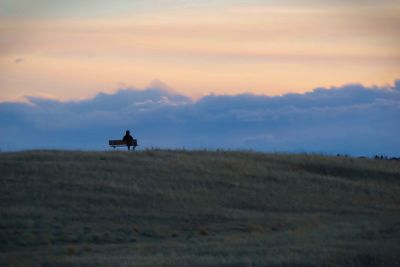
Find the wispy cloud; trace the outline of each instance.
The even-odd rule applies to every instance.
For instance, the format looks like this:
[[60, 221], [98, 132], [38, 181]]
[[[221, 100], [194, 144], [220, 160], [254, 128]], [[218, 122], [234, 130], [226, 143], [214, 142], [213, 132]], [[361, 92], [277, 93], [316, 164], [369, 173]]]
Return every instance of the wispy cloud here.
[[22, 58], [18, 58], [14, 60], [14, 63], [18, 64], [24, 61], [24, 59]]

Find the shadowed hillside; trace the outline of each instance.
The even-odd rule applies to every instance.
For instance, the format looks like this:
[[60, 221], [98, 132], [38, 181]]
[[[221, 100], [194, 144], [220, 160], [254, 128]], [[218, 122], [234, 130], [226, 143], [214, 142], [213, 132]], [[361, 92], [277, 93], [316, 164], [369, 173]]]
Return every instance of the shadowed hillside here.
[[272, 266], [400, 266], [400, 162], [304, 155], [284, 155], [241, 152], [173, 151], [151, 150], [131, 153], [123, 152], [82, 152], [38, 151], [0, 154], [0, 205], [1, 209], [0, 232], [0, 266]]

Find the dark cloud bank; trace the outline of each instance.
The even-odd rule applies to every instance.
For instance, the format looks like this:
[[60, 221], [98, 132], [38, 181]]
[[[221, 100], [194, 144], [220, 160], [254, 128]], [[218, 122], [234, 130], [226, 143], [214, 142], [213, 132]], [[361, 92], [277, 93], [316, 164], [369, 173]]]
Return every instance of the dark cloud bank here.
[[0, 147], [2, 151], [46, 148], [69, 149], [85, 149], [103, 150], [108, 149], [106, 140], [122, 138], [124, 131], [129, 128], [139, 140], [142, 148], [168, 148], [247, 149], [274, 152], [312, 152], [334, 154], [366, 155], [381, 154], [392, 156], [400, 156], [400, 79], [391, 87], [380, 88], [376, 87], [366, 88], [360, 85], [348, 85], [338, 88], [319, 88], [304, 94], [289, 94], [273, 97], [244, 94], [231, 96], [210, 95], [195, 102], [184, 96], [157, 89], [139, 90], [123, 89], [114, 94], [99, 94], [94, 98], [82, 101], [60, 102], [41, 98], [29, 97], [29, 103], [0, 103]]

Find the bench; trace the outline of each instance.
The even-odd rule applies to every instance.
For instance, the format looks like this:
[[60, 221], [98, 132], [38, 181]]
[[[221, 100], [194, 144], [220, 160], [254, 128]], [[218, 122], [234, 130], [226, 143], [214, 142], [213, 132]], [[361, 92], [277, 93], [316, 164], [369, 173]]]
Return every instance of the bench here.
[[132, 147], [134, 151], [137, 145], [138, 147], [137, 139], [133, 139], [132, 141], [116, 140], [109, 140], [109, 146], [113, 147], [115, 149], [117, 147], [127, 146], [129, 151], [130, 147]]

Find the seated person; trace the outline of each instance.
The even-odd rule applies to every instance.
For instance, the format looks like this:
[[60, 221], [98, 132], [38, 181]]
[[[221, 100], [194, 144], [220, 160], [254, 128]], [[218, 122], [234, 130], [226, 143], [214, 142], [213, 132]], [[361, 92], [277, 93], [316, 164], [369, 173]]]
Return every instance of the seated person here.
[[132, 136], [131, 137], [130, 132], [131, 131], [127, 130], [125, 136], [123, 138], [123, 142], [124, 140], [127, 144], [128, 148], [128, 150], [130, 150], [130, 146], [134, 145], [133, 144], [133, 140], [134, 140]]

